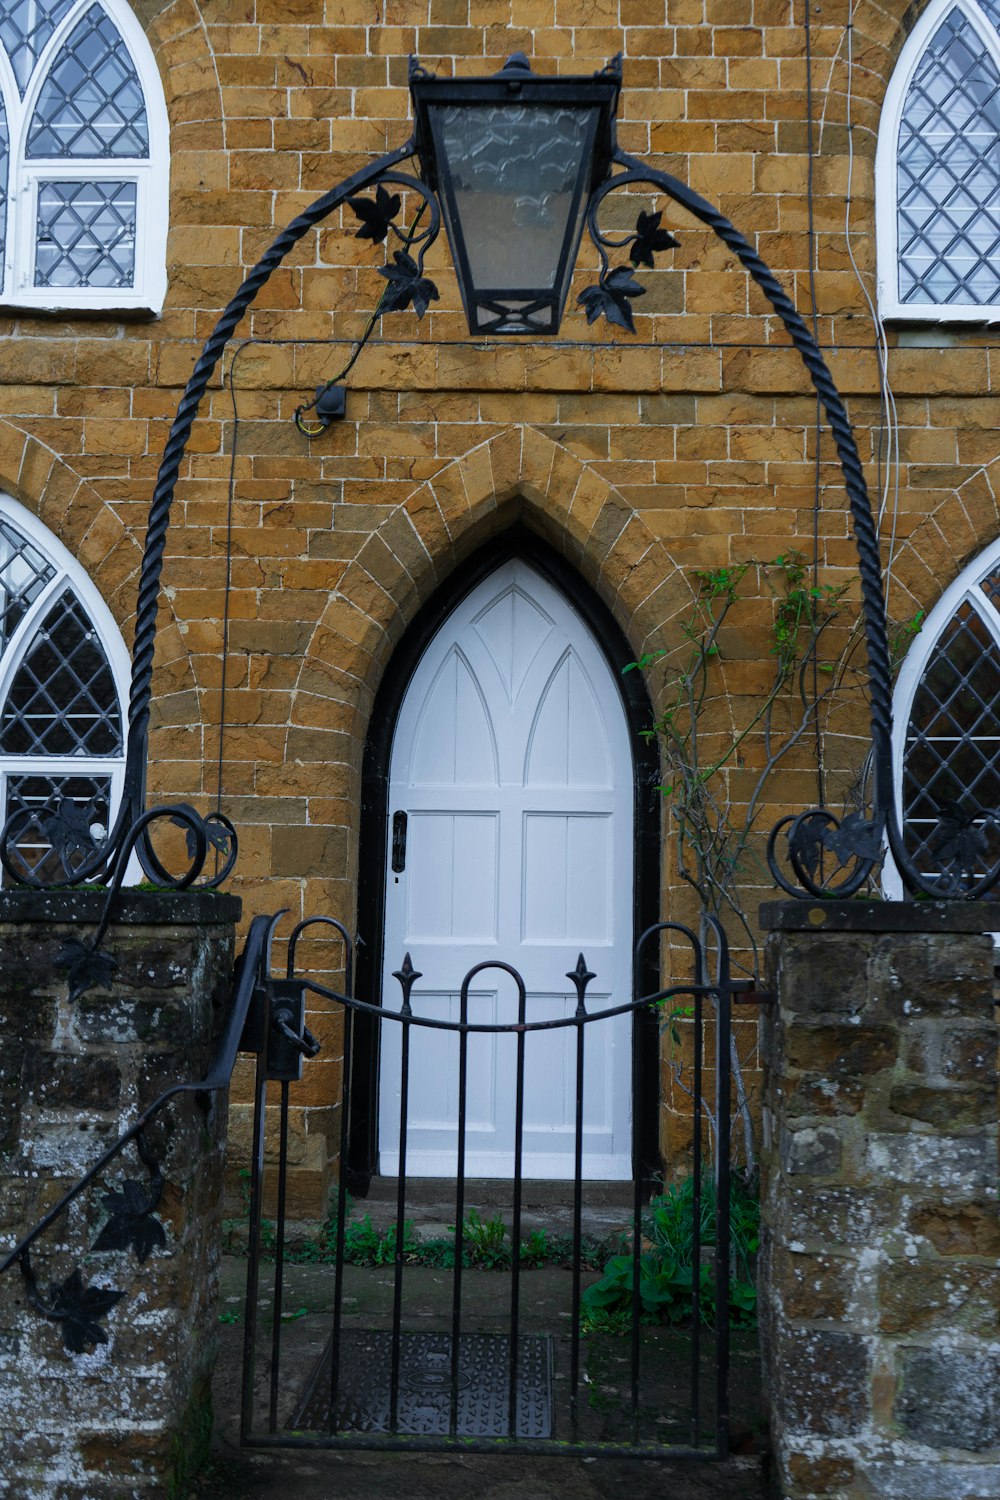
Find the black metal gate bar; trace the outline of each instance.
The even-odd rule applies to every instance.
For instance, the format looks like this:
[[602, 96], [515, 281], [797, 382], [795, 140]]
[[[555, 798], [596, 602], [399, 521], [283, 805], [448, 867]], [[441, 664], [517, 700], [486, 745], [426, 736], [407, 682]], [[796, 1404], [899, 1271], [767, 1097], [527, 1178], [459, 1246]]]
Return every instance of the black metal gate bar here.
[[[641, 1347], [640, 1323], [641, 1311], [641, 1268], [642, 1222], [644, 1183], [638, 1167], [640, 1158], [641, 1123], [636, 1102], [638, 1095], [638, 1048], [633, 1044], [632, 1059], [633, 1096], [632, 1125], [633, 1181], [632, 1228], [631, 1241], [632, 1277], [631, 1314], [629, 1335], [630, 1341], [630, 1427], [633, 1445], [639, 1441], [639, 1402]], [[635, 973], [639, 972], [637, 951]]]
[[[716, 1443], [721, 1455], [728, 1445], [729, 1421], [729, 1384], [723, 1373], [728, 1374], [730, 1344], [728, 1306], [730, 1231], [730, 1153], [728, 1147], [731, 1129], [730, 1066], [731, 1024], [729, 958], [721, 925], [714, 923], [719, 947], [717, 959], [716, 997], [716, 1132], [719, 1145], [716, 1155], [716, 1247], [715, 1272], [716, 1330]], [[727, 1149], [722, 1149], [722, 1141], [727, 1142]]]
[[516, 1035], [515, 1129], [512, 1228], [511, 1303], [508, 1355], [509, 1390], [508, 1411], [508, 1437], [516, 1437], [518, 1407], [517, 1403], [519, 1360], [519, 1318], [520, 1256], [523, 1178], [523, 1128], [525, 1061], [526, 990], [522, 977], [513, 970], [518, 990], [518, 1029]]
[[[249, 1206], [248, 1262], [247, 1288], [244, 1311], [244, 1375], [241, 1405], [241, 1442], [247, 1442], [253, 1429], [253, 1400], [255, 1381], [260, 1239], [265, 1152], [264, 1132], [270, 1026], [265, 1026], [256, 1040], [259, 1046], [255, 1078], [251, 1157], [251, 1176]], [[262, 967], [262, 978], [270, 972], [270, 951], [268, 943], [267, 958]]]
[[[570, 1399], [571, 1429], [574, 1442], [579, 1438], [578, 1407], [580, 1364], [580, 1323], [581, 1299], [583, 1132], [585, 1037], [584, 1019], [586, 1015], [583, 975], [578, 965], [576, 982], [577, 986], [575, 1068], [575, 1110], [574, 1175], [572, 1232], [573, 1254], [571, 1296], [571, 1356]], [[635, 1058], [633, 1052], [633, 1072], [635, 1067]]]
[[[341, 1108], [335, 1241], [334, 1302], [329, 1401], [331, 1416], [336, 1409], [338, 1390], [343, 1293], [343, 1278], [347, 1207], [347, 1182], [345, 1169], [349, 1137], [349, 1081], [351, 1077], [354, 1011], [348, 1004], [342, 1007], [343, 1027]], [[347, 928], [338, 920], [323, 913], [303, 919], [294, 928], [288, 940], [286, 963], [286, 979], [294, 981], [298, 942], [304, 933], [316, 927], [331, 927], [337, 934], [343, 947], [344, 988], [346, 997], [354, 997], [354, 944]], [[272, 1413], [271, 1431], [277, 1431], [276, 1415]], [[280, 1314], [281, 1304], [276, 1302], [276, 1309]], [[278, 1233], [284, 1230], [281, 1222]], [[274, 1371], [275, 1380], [280, 1372]]]
[[[416, 1015], [411, 994], [419, 976], [407, 955], [397, 975], [403, 994], [398, 1012], [353, 997], [353, 949], [344, 927], [329, 917], [300, 922], [290, 940], [286, 980], [271, 980], [269, 961], [261, 968], [258, 1070], [254, 1093], [253, 1160], [242, 1427], [243, 1442], [264, 1445], [439, 1451], [605, 1454], [613, 1452], [674, 1459], [724, 1456], [728, 1448], [729, 1100], [729, 1010], [731, 983], [724, 934], [709, 920], [717, 951], [710, 975], [701, 942], [681, 924], [659, 923], [642, 935], [639, 947], [671, 930], [690, 944], [694, 978], [598, 1011], [587, 1011], [585, 990], [593, 977], [582, 956], [567, 978], [576, 986], [576, 1011], [552, 1020], [529, 1021], [525, 983], [516, 968], [496, 959], [476, 964], [461, 982], [458, 1022]], [[637, 1170], [632, 1186], [628, 1376], [610, 1416], [583, 1423], [582, 1266], [586, 1032], [588, 1025], [685, 999], [692, 1001], [694, 1053], [693, 1194], [688, 1443], [675, 1444], [641, 1437], [645, 1351], [643, 1308], [643, 1184]], [[401, 1028], [398, 1178], [395, 1191], [390, 1333], [350, 1334], [351, 1363], [345, 1366], [345, 1250], [347, 1231], [346, 1173], [341, 1169], [337, 1189], [332, 1333], [303, 1393], [289, 1396], [281, 1322], [287, 1261], [284, 1214], [287, 1203], [290, 1083], [301, 1075], [301, 1054], [316, 1050], [304, 1026], [307, 992], [339, 1007], [343, 1017], [340, 1141], [342, 1165], [349, 1146], [351, 1071], [355, 1021], [360, 1013]], [[524, 1204], [525, 1090], [528, 1035], [574, 1027], [574, 1114], [568, 1408], [553, 1409], [551, 1345], [537, 1334], [525, 1335], [520, 1255]], [[409, 1090], [413, 1026], [458, 1035], [454, 1258], [449, 1336], [408, 1333], [404, 1315]], [[464, 1331], [470, 1036], [514, 1036], [515, 1068], [510, 1287], [506, 1337]], [[703, 1446], [701, 1391], [705, 1345], [700, 1331], [704, 1128], [702, 1121], [707, 998], [715, 1018], [716, 1211], [713, 1445]], [[264, 1187], [264, 1124], [268, 1077], [281, 1083], [273, 1296], [263, 1431], [256, 1430], [254, 1414]], [[345, 946], [345, 994], [296, 972], [296, 940], [314, 922], [334, 926]], [[498, 969], [512, 977], [518, 993], [517, 1020], [504, 1024], [470, 1020], [470, 987], [476, 975]], [[430, 1405], [418, 1366], [430, 1339], [432, 1367], [449, 1370], [449, 1384], [433, 1376], [437, 1393]], [[595, 1421], [629, 1436], [595, 1439]], [[477, 1375], [476, 1360], [492, 1361], [490, 1378]], [[552, 1424], [566, 1421], [569, 1441]], [[638, 1122], [633, 1110], [633, 1147]], [[343, 1384], [350, 1367], [351, 1391]]]
[[459, 1354], [461, 1330], [462, 1275], [464, 1262], [464, 1213], [468, 1064], [468, 1002], [469, 976], [460, 987], [460, 1022], [463, 1028], [459, 1040], [459, 1068], [458, 1123], [456, 1173], [456, 1205], [451, 1362], [451, 1388], [449, 1412], [449, 1434], [453, 1437], [457, 1432], [458, 1420]]
[[276, 1215], [276, 1234], [273, 1305], [276, 1313], [272, 1326], [269, 1421], [271, 1430], [276, 1430], [278, 1417], [278, 1386], [280, 1367], [284, 1275], [285, 1229], [287, 1194], [288, 1125], [289, 1119], [289, 1081], [283, 1078], [280, 1083], [279, 1128], [279, 1152]]
[[[702, 1138], [702, 1108], [703, 1086], [702, 1068], [703, 1048], [703, 996], [697, 992], [694, 997], [694, 1062], [692, 1086], [694, 1101], [692, 1125], [692, 1251], [691, 1332], [691, 1442], [696, 1443], [701, 1421], [701, 1393], [699, 1376], [701, 1367], [701, 1323], [700, 1308], [701, 1274]], [[727, 1285], [726, 1313], [728, 1317], [728, 1289]]]
[[414, 983], [421, 975], [411, 967], [408, 954], [401, 970], [394, 971], [403, 991], [401, 1010], [401, 1080], [398, 1143], [399, 1159], [398, 1163], [395, 1250], [393, 1280], [393, 1305], [391, 1342], [389, 1431], [395, 1433], [398, 1429], [398, 1408], [405, 1225], [406, 1169], [408, 1122], [409, 1060], [411, 1027], [408, 1021], [411, 1015], [410, 994]]
[[655, 1460], [712, 1462], [727, 1455], [714, 1449], [681, 1444], [649, 1443], [630, 1444], [619, 1441], [592, 1441], [572, 1444], [560, 1439], [462, 1436], [457, 1442], [451, 1435], [425, 1435], [352, 1432], [337, 1433], [334, 1441], [323, 1435], [305, 1435], [298, 1430], [278, 1433], [255, 1433], [243, 1441], [245, 1446], [310, 1450], [335, 1449], [389, 1453], [453, 1453], [567, 1458], [610, 1457]]

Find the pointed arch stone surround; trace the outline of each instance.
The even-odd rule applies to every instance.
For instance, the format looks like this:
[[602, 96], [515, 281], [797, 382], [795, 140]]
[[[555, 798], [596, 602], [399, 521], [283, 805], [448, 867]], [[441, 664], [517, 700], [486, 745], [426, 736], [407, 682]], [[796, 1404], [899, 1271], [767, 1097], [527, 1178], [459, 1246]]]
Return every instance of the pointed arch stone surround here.
[[343, 573], [305, 653], [293, 702], [293, 724], [316, 725], [315, 699], [336, 699], [349, 710], [350, 732], [363, 740], [374, 694], [391, 651], [419, 607], [466, 556], [518, 520], [529, 526], [573, 564], [608, 606], [637, 655], [666, 646], [671, 622], [692, 602], [691, 585], [666, 548], [619, 492], [564, 446], [528, 426], [511, 428], [448, 463], [432, 478], [420, 484], [369, 537]]

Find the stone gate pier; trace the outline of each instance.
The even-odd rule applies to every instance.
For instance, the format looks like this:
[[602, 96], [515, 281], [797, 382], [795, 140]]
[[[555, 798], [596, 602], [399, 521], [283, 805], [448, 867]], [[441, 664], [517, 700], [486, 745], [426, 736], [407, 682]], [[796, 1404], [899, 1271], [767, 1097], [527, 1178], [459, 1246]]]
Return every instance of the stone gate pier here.
[[[210, 1382], [215, 1353], [226, 1098], [223, 1091], [177, 1096], [151, 1121], [140, 1152], [133, 1140], [31, 1247], [26, 1279], [15, 1262], [0, 1280], [0, 1495], [6, 1500], [176, 1500], [203, 1460], [211, 1432]], [[104, 891], [0, 892], [0, 1260], [161, 1094], [176, 1084], [203, 1078], [230, 1005], [237, 898], [212, 892], [122, 892], [97, 962], [83, 958], [106, 908]]]
[[778, 1491], [784, 1500], [982, 1500], [1000, 1494], [1000, 1220], [998, 1216], [997, 1027], [992, 929], [1000, 930], [998, 902], [853, 902], [769, 903], [761, 909], [768, 940], [769, 987], [776, 994], [765, 1021], [762, 1332]]

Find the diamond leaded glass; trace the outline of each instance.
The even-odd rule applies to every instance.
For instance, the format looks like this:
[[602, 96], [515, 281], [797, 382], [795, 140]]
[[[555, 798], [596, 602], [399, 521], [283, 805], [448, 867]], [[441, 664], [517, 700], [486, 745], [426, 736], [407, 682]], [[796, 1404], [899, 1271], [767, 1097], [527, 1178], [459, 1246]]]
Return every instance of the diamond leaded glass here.
[[56, 287], [129, 287], [134, 284], [136, 236], [136, 182], [101, 182], [53, 181], [39, 184], [34, 285]]
[[37, 59], [59, 23], [72, 7], [73, 0], [0, 0], [0, 38], [7, 53], [22, 97]]
[[[942, 891], [961, 889], [964, 871], [984, 871], [1000, 857], [1000, 831], [992, 816], [1000, 807], [1000, 640], [967, 597], [938, 639], [915, 694], [907, 728], [902, 781], [904, 832], [909, 850], [922, 872], [940, 879]], [[1000, 595], [999, 571], [982, 582], [983, 593], [995, 601]]]
[[945, 305], [951, 303], [1000, 304], [1000, 71], [980, 37], [958, 6], [950, 11], [925, 48], [906, 95], [900, 126], [898, 153], [898, 188], [899, 296], [903, 303]]
[[116, 755], [122, 748], [122, 731], [118, 700], [110, 665], [99, 638], [81, 603], [71, 591], [64, 592], [43, 620], [14, 677], [0, 718], [0, 752], [16, 755]]
[[131, 58], [118, 30], [99, 5], [94, 4], [73, 29], [46, 76], [29, 131], [27, 146], [28, 158], [73, 157], [147, 157], [149, 149], [148, 127], [143, 92]]
[[103, 776], [13, 774], [7, 778], [6, 816], [21, 815], [12, 829], [13, 835], [9, 851], [24, 873], [49, 881], [70, 881], [94, 846], [88, 840], [101, 840], [110, 825], [111, 777]]
[[54, 575], [55, 570], [33, 544], [29, 541], [6, 520], [0, 517], [0, 653], [6, 649], [14, 632], [28, 609]]

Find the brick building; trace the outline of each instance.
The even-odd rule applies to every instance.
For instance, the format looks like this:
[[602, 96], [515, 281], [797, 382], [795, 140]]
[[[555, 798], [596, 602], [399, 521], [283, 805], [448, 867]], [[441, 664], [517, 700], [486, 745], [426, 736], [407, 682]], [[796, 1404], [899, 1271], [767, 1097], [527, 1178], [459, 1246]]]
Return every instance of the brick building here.
[[[754, 241], [812, 325], [849, 407], [882, 525], [892, 619], [905, 624], [928, 612], [899, 681], [899, 764], [915, 766], [904, 810], [919, 838], [921, 788], [967, 783], [980, 806], [996, 806], [995, 715], [1000, 683], [997, 347], [989, 321], [1000, 304], [999, 15], [992, 0], [932, 0], [926, 8], [845, 0], [807, 10], [794, 0], [142, 0], [41, 0], [0, 9], [7, 199], [0, 341], [0, 455], [6, 588], [0, 750], [6, 811], [62, 790], [104, 809], [121, 777], [121, 708], [144, 522], [160, 454], [182, 388], [219, 311], [276, 232], [318, 194], [408, 136], [407, 55], [442, 73], [487, 74], [521, 49], [540, 72], [589, 73], [623, 52], [620, 142], [709, 197]], [[491, 653], [510, 707], [534, 671], [534, 697], [509, 734], [527, 786], [607, 788], [609, 801], [550, 797], [544, 826], [522, 797], [500, 807], [451, 797], [448, 857], [422, 885], [439, 903], [425, 918], [446, 948], [493, 852], [494, 885], [477, 891], [492, 923], [462, 929], [472, 947], [518, 926], [529, 947], [587, 930], [618, 986], [635, 921], [692, 911], [638, 732], [667, 701], [668, 675], [654, 662], [626, 702], [614, 667], [677, 645], [703, 571], [803, 553], [819, 587], [849, 590], [829, 637], [839, 652], [852, 630], [856, 559], [838, 466], [799, 359], [765, 302], [712, 236], [658, 200], [680, 244], [645, 275], [634, 334], [587, 322], [575, 299], [594, 274], [585, 248], [557, 340], [470, 339], [443, 235], [426, 263], [440, 294], [422, 320], [409, 310], [385, 316], [347, 378], [346, 417], [311, 439], [294, 425], [294, 411], [345, 365], [381, 293], [382, 248], [358, 238], [350, 211], [309, 235], [257, 298], [201, 408], [178, 490], [164, 576], [150, 763], [150, 794], [223, 807], [241, 830], [237, 890], [250, 911], [333, 912], [365, 938], [365, 984], [380, 985], [383, 915], [397, 939], [387, 841], [393, 777], [419, 789], [423, 726], [432, 725], [454, 789], [505, 777], [475, 769], [506, 709], [490, 702], [468, 641]], [[751, 569], [721, 642], [707, 744], [730, 745], [773, 675], [774, 597], [766, 576]], [[299, 1207], [316, 1208], [325, 1188], [340, 1064], [335, 1025], [313, 1016], [325, 1050], [308, 1068], [292, 1142]], [[847, 688], [825, 752], [834, 804], [863, 762], [863, 713]], [[786, 758], [766, 791], [764, 817], [817, 800], [816, 746], [810, 734]], [[977, 769], [948, 767], [948, 726], [919, 713], [928, 669], [953, 692]], [[520, 826], [518, 910], [500, 911], [509, 880], [488, 832], [508, 813]], [[668, 1155], [671, 1067], [647, 1069], [652, 1132]], [[595, 1176], [621, 1167], [618, 1084], [607, 1076], [608, 1138], [594, 1145]], [[730, 800], [744, 805], [764, 751], [754, 735], [727, 771]], [[563, 744], [608, 752], [599, 765], [558, 758], [559, 732], [541, 726], [558, 701]], [[540, 613], [549, 654], [518, 656]], [[414, 754], [394, 767], [397, 716]], [[378, 1150], [375, 1092], [361, 1136]], [[560, 913], [545, 906], [549, 884], [569, 891]], [[579, 892], [569, 877], [584, 868], [604, 875]]]

